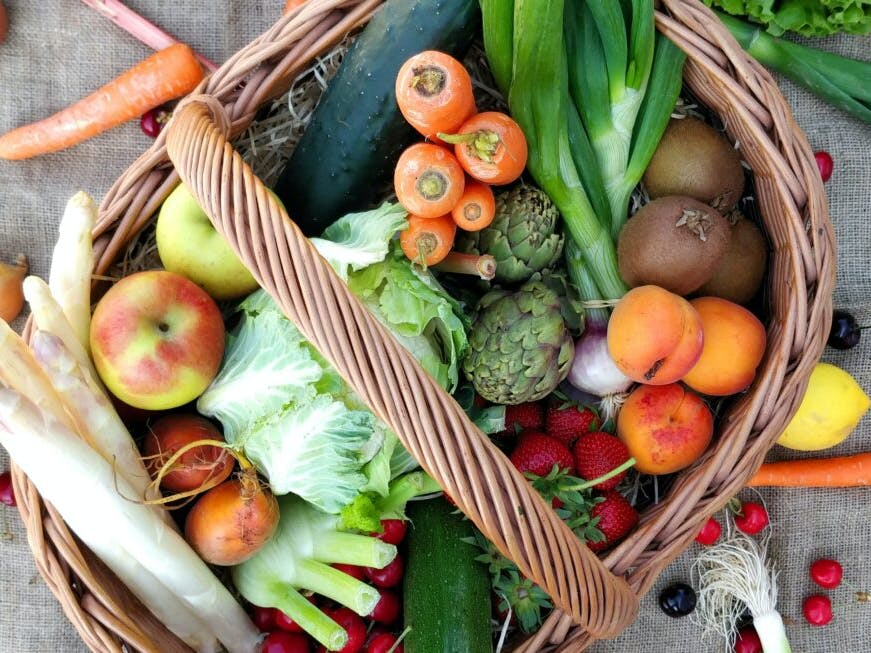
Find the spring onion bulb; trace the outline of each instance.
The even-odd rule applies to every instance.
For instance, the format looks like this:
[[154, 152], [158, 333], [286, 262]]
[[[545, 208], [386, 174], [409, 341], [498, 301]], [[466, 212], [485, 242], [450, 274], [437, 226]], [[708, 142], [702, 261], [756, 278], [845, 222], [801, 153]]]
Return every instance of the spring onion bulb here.
[[570, 384], [579, 390], [600, 397], [600, 404], [604, 419], [614, 417], [625, 399], [627, 391], [633, 382], [618, 369], [608, 351], [606, 336], [607, 329], [600, 323], [588, 323], [586, 329], [576, 343], [574, 358], [567, 379]]
[[738, 625], [746, 609], [752, 613], [754, 627], [760, 638], [765, 653], [791, 653], [791, 648], [787, 639], [783, 621], [776, 608], [778, 590], [775, 571], [771, 567], [767, 555], [767, 538], [760, 543], [730, 526], [728, 536], [718, 544], [704, 549], [693, 566], [693, 576], [699, 589], [697, 608], [692, 618], [702, 626], [725, 637], [728, 643], [728, 651], [733, 648], [738, 629]]
[[[158, 618], [165, 617], [167, 625], [173, 624], [179, 637], [186, 638], [197, 651], [212, 652], [215, 638], [231, 653], [255, 653], [259, 633], [239, 604], [177, 532], [173, 530], [148, 506], [129, 498], [135, 496], [135, 490], [113, 467], [75, 433], [15, 390], [0, 389], [0, 442], [37, 488], [42, 496], [56, 508], [74, 533], [113, 570]], [[173, 605], [184, 610], [174, 615], [165, 614]], [[139, 574], [133, 566], [131, 561], [138, 563]], [[166, 604], [161, 603], [161, 598], [171, 600]]]

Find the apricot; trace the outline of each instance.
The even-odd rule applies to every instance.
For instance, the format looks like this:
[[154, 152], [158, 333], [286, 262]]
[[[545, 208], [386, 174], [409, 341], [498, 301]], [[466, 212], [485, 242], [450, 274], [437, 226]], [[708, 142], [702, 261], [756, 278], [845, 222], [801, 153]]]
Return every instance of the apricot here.
[[752, 382], [765, 351], [766, 343], [765, 327], [753, 313], [740, 305], [718, 297], [704, 297], [691, 300], [691, 304], [701, 317], [704, 336], [704, 342], [701, 356], [694, 366], [683, 378], [683, 382], [700, 393], [716, 396], [725, 396], [745, 390]]
[[617, 418], [617, 435], [626, 445], [630, 453], [636, 460], [636, 469], [642, 473], [658, 475], [671, 473], [686, 468], [699, 458], [709, 445], [713, 434], [713, 416], [707, 405], [698, 395], [678, 384], [670, 384], [659, 386], [640, 385], [629, 395]]
[[636, 382], [654, 385], [664, 385], [678, 381], [695, 365], [702, 351], [703, 337], [701, 318], [687, 300], [658, 286], [649, 285], [636, 287], [624, 295], [615, 307], [608, 324], [607, 337], [608, 350], [617, 367], [628, 377]]

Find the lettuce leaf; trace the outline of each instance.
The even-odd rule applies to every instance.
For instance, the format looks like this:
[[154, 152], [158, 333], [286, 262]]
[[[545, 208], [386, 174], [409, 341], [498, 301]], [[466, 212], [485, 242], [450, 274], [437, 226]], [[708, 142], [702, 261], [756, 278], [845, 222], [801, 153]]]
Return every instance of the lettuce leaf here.
[[704, 0], [705, 4], [719, 8], [731, 15], [745, 17], [758, 24], [765, 25], [766, 31], [778, 37], [786, 32], [793, 32], [808, 36], [825, 36], [841, 32], [855, 34], [866, 34], [871, 32], [871, 4], [866, 0]]

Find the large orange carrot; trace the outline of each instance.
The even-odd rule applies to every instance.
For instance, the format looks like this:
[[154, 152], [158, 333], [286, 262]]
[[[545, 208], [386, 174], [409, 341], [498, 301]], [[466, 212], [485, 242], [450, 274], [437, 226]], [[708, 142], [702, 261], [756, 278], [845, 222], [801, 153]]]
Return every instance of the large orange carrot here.
[[757, 473], [748, 483], [748, 487], [851, 487], [871, 485], [871, 453], [864, 453], [851, 456], [822, 459], [809, 459], [764, 463]]
[[14, 129], [0, 137], [0, 159], [19, 160], [64, 149], [75, 145], [167, 102], [191, 92], [203, 78], [204, 74], [190, 47], [179, 43], [158, 52], [139, 63], [89, 96], [43, 120]]

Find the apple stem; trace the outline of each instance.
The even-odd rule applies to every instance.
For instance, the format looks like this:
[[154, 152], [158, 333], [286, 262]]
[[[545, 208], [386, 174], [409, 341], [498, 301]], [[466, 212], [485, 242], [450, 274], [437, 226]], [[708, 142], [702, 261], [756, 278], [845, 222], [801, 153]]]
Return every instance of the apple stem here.
[[[145, 500], [144, 503], [150, 505], [163, 505], [198, 495], [220, 484], [224, 480], [217, 477], [208, 478], [201, 486], [195, 489], [162, 497], [156, 491], [165, 476], [173, 471], [173, 467], [184, 454], [197, 447], [204, 446], [209, 446], [223, 449], [237, 461], [243, 471], [253, 469], [253, 465], [247, 460], [243, 454], [227, 443], [212, 439], [205, 438], [188, 443], [175, 451], [171, 457], [163, 463], [149, 486], [149, 490], [155, 490], [155, 498]], [[213, 464], [217, 468], [220, 459]]]

